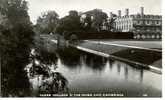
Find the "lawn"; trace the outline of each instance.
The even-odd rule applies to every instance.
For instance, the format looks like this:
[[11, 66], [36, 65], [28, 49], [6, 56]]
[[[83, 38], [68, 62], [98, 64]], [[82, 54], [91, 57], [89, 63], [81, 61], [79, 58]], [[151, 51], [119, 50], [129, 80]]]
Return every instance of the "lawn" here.
[[142, 41], [128, 40], [95, 40], [93, 41], [103, 42], [109, 44], [118, 44], [123, 45], [134, 46], [147, 48], [162, 49], [162, 41]]

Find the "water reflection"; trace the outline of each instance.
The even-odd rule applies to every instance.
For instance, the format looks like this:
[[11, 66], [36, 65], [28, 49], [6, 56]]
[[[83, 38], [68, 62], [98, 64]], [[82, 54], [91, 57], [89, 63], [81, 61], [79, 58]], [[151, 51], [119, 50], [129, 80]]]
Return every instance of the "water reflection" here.
[[125, 69], [125, 79], [128, 79], [128, 69], [126, 65], [124, 69]]
[[90, 54], [86, 54], [82, 56], [83, 59], [82, 60], [86, 66], [92, 69], [92, 70], [96, 70], [100, 71], [104, 69], [107, 59], [103, 57], [98, 56]]
[[121, 64], [117, 64], [117, 69], [119, 74], [120, 74], [121, 68]]
[[142, 69], [140, 71], [140, 79], [139, 79], [141, 83], [143, 80], [143, 73], [144, 73]]
[[[116, 71], [117, 73], [115, 74], [117, 74], [121, 77], [127, 80], [132, 80], [137, 79], [134, 81], [136, 81], [141, 83], [143, 80], [143, 75], [144, 71], [145, 70], [141, 69], [134, 67], [133, 67], [130, 65], [119, 61], [115, 61], [111, 60], [107, 63], [109, 63], [110, 70], [113, 71], [117, 70]], [[109, 62], [114, 62], [112, 63]]]
[[[34, 77], [29, 79], [33, 85], [33, 92], [34, 94], [43, 93], [93, 93], [97, 92], [102, 93], [110, 93], [113, 91], [117, 91], [121, 93], [124, 93], [125, 96], [142, 96], [144, 92], [145, 93], [146, 93], [150, 96], [161, 96], [161, 75], [158, 75], [147, 70], [140, 68], [133, 67], [132, 65], [119, 61], [112, 59], [106, 59], [106, 58], [87, 53], [79, 51], [79, 50], [72, 48], [63, 48], [53, 52], [41, 51], [38, 52], [38, 56], [40, 56], [32, 60], [36, 60], [39, 62], [37, 62], [40, 68], [42, 64], [42, 68], [37, 70], [39, 70], [44, 69], [47, 73], [48, 74], [43, 74], [44, 72], [37, 73], [37, 74], [32, 76]], [[152, 76], [152, 78], [151, 78], [147, 76]]]
[[110, 69], [112, 69], [114, 62], [114, 60], [113, 59], [109, 59], [108, 62]]
[[[83, 93], [87, 93], [98, 92], [111, 92], [108, 90], [121, 91], [125, 91], [127, 96], [142, 96], [143, 92], [145, 92], [151, 95], [155, 95], [160, 96], [161, 94], [160, 95], [161, 89], [160, 91], [161, 85], [161, 76], [157, 75], [156, 73], [153, 75], [152, 72], [145, 70], [138, 66], [135, 67], [132, 65], [112, 59], [106, 59], [102, 57], [87, 53], [81, 52], [79, 52], [79, 56], [77, 56], [78, 62], [79, 64], [75, 65], [77, 66], [73, 68], [68, 67], [69, 65], [61, 63], [57, 64], [62, 67], [57, 68], [58, 71], [64, 74], [69, 81], [69, 86], [70, 92]], [[150, 81], [154, 81], [156, 80], [160, 80], [153, 84], [145, 84]], [[155, 77], [151, 79], [150, 78], [146, 79], [146, 75], [148, 75], [149, 74], [153, 76]], [[64, 59], [59, 58], [62, 60]], [[144, 91], [142, 92], [139, 91]]]
[[72, 48], [65, 48], [63, 49], [58, 49], [58, 51], [57, 52], [62, 64], [66, 65], [71, 68], [73, 68], [79, 65], [80, 65], [80, 51], [77, 50]]

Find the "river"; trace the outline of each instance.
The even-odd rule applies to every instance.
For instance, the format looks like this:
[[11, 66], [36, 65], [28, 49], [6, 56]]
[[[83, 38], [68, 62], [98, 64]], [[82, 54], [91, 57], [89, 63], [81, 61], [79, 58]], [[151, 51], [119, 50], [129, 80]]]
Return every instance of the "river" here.
[[[41, 52], [40, 52], [43, 62], [45, 59], [45, 65], [49, 65], [52, 70], [61, 74], [66, 79], [68, 84], [67, 85], [68, 90], [67, 93], [85, 94], [88, 93], [95, 94], [99, 93], [103, 94], [107, 93], [111, 96], [114, 96], [111, 94], [120, 94], [121, 96], [132, 97], [140, 97], [144, 96], [153, 97], [161, 97], [162, 85], [161, 83], [162, 75], [143, 69], [139, 69], [135, 67], [134, 66], [120, 61], [112, 59], [109, 59], [91, 54], [75, 49], [76, 48], [66, 47], [68, 48], [63, 48], [57, 49], [55, 50], [51, 48], [46, 48], [50, 50], [48, 50]], [[36, 90], [38, 86], [36, 83], [41, 83], [36, 81], [41, 81], [38, 77], [38, 79], [34, 81], [35, 80], [31, 81], [35, 92], [35, 88]], [[81, 96], [79, 95], [74, 95], [77, 96]]]

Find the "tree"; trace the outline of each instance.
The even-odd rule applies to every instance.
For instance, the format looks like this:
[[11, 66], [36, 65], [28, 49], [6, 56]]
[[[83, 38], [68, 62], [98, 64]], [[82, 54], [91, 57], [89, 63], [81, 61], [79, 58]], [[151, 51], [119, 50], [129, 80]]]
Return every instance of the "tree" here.
[[46, 33], [47, 34], [51, 32], [55, 32], [59, 19], [59, 18], [58, 14], [54, 11], [46, 11], [48, 12], [44, 12], [41, 16], [38, 17], [36, 26], [38, 31], [38, 32], [42, 33]]
[[[101, 31], [101, 28], [103, 23], [107, 18], [108, 17], [106, 13], [102, 12], [102, 10], [98, 9], [93, 9], [95, 10], [88, 11], [83, 14], [86, 14], [86, 19], [84, 20], [88, 20], [88, 21], [90, 24], [89, 25], [91, 24], [91, 28], [94, 28], [96, 32], [97, 31]], [[92, 22], [93, 23], [90, 23], [90, 19]], [[89, 27], [88, 25], [87, 27]]]
[[60, 34], [64, 33], [67, 33], [72, 32], [81, 31], [82, 27], [81, 29], [80, 16], [79, 17], [78, 12], [73, 10], [74, 11], [70, 11], [68, 16], [63, 17], [65, 18], [60, 19], [59, 23], [56, 30], [57, 33], [62, 33]]
[[113, 14], [112, 15], [107, 21], [106, 26], [108, 27], [108, 31], [116, 31], [114, 25], [117, 15]]
[[1, 13], [7, 17], [9, 21], [13, 26], [17, 24], [21, 24], [25, 23], [27, 24], [31, 24], [29, 20], [30, 20], [30, 18], [27, 11], [28, 10], [27, 3], [25, 0], [2, 0]]
[[33, 37], [34, 33], [32, 30], [32, 23], [30, 22], [30, 18], [27, 11], [28, 10], [27, 3], [25, 0], [1, 0], [0, 3], [0, 13], [4, 16], [6, 21], [4, 22], [8, 24], [5, 24], [1, 25], [0, 36], [0, 50], [1, 64], [2, 80], [1, 78], [2, 85], [1, 83], [2, 92], [2, 96], [28, 96], [30, 93], [30, 84], [25, 71], [24, 72], [24, 68], [28, 62], [29, 56], [30, 48], [33, 42]]
[[81, 17], [81, 19], [84, 31], [93, 31], [95, 29], [92, 29], [92, 18], [93, 18], [90, 14], [86, 14], [86, 15]]

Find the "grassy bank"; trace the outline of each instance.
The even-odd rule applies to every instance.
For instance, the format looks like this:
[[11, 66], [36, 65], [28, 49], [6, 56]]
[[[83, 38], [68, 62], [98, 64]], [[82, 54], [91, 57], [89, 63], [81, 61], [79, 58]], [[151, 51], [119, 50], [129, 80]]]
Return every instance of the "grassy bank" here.
[[[153, 65], [159, 68], [162, 68], [162, 65], [160, 64], [162, 59], [162, 54], [163, 53], [149, 50], [136, 49], [125, 47], [110, 45], [106, 45], [97, 43], [83, 42], [79, 44], [79, 46], [93, 50], [100, 52], [104, 52], [103, 53], [115, 56], [126, 59], [136, 62], [143, 63], [141, 64]], [[156, 62], [158, 63], [155, 63]]]

